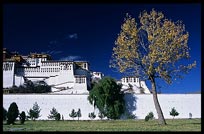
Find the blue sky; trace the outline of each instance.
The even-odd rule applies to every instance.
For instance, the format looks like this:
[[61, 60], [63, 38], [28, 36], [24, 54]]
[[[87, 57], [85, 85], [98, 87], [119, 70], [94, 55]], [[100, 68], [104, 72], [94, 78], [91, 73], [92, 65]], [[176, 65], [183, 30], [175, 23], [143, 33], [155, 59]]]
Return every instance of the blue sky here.
[[[201, 90], [201, 4], [189, 4], [7, 4], [3, 5], [3, 47], [7, 48], [11, 51], [16, 51], [23, 55], [27, 55], [31, 52], [35, 52], [39, 53], [44, 52], [52, 55], [53, 59], [58, 60], [70, 59], [75, 60], [85, 60], [89, 62], [91, 70], [103, 72], [106, 76], [110, 76], [119, 79], [123, 76], [118, 72], [113, 71], [109, 66], [109, 61], [111, 57], [113, 47], [126, 13], [128, 13], [134, 17], [138, 23], [138, 14], [144, 10], [150, 11], [153, 8], [158, 11], [162, 11], [167, 18], [173, 20], [173, 21], [182, 20], [186, 27], [186, 30], [190, 33], [189, 43], [191, 59], [184, 64], [191, 63], [195, 60], [197, 61], [197, 67], [188, 74], [184, 75], [184, 79], [175, 81], [172, 85], [168, 85], [161, 81], [158, 81], [159, 89], [162, 93], [187, 93]], [[147, 83], [149, 87], [149, 82], [147, 82]]]

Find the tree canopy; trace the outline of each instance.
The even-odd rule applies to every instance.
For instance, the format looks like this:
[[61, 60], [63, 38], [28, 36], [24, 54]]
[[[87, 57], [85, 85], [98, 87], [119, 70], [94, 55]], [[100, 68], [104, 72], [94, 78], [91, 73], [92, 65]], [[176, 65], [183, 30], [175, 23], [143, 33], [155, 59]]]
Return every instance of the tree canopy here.
[[189, 70], [196, 65], [196, 62], [192, 63], [193, 64], [184, 65], [178, 61], [185, 59], [189, 59], [190, 57], [188, 43], [189, 33], [186, 31], [185, 26], [181, 21], [174, 22], [170, 20], [165, 18], [163, 12], [158, 12], [153, 9], [148, 15], [148, 11], [143, 11], [139, 16], [140, 26], [139, 28], [137, 24], [135, 18], [131, 17], [131, 15], [127, 14], [124, 20], [124, 24], [121, 26], [121, 30], [115, 43], [113, 50], [112, 58], [110, 62], [110, 67], [118, 69], [121, 72], [129, 72], [133, 73], [148, 80], [150, 76], [156, 78], [161, 78], [167, 82], [167, 83], [171, 83], [173, 79], [182, 77], [182, 73], [188, 73]]

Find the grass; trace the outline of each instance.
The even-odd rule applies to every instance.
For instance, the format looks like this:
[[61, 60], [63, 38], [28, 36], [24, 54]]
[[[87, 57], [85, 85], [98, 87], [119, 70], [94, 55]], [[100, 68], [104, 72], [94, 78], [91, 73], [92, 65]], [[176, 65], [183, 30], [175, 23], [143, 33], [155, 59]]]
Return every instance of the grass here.
[[46, 121], [41, 120], [35, 121], [26, 121], [24, 125], [21, 125], [19, 121], [18, 122], [17, 120], [15, 125], [6, 125], [6, 122], [3, 122], [3, 131], [55, 131], [201, 131], [201, 119], [176, 119], [172, 120], [166, 119], [167, 124], [166, 126], [162, 126], [158, 124], [157, 120], [151, 120], [147, 122], [143, 120], [117, 120], [87, 121], [67, 121], [69, 120], [63, 121], [50, 121], [46, 120]]

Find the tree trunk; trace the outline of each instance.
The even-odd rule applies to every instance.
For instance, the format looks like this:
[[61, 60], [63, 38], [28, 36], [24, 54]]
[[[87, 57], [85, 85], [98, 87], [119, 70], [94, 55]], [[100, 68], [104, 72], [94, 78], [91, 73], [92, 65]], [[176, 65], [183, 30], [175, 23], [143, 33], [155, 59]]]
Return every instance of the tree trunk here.
[[164, 118], [163, 113], [158, 100], [156, 88], [155, 79], [152, 77], [150, 77], [151, 84], [152, 86], [152, 90], [153, 98], [156, 110], [157, 111], [159, 124], [164, 125], [166, 125], [166, 122]]

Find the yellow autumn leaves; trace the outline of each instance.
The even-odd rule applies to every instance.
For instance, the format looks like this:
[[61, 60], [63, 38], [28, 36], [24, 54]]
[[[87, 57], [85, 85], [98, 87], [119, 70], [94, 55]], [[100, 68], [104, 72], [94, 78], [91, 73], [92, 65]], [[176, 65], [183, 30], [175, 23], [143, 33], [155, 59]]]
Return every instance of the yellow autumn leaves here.
[[[172, 74], [169, 73], [168, 69], [177, 69], [175, 63], [181, 59], [190, 57], [189, 52], [188, 43], [189, 33], [185, 29], [185, 25], [180, 21], [174, 22], [165, 18], [163, 12], [157, 12], [153, 9], [149, 14], [146, 10], [139, 14], [139, 18], [141, 25], [137, 29], [137, 24], [134, 18], [133, 18], [128, 14], [126, 14], [126, 18], [124, 20], [124, 24], [122, 24], [120, 33], [117, 38], [115, 42], [115, 46], [113, 50], [112, 58], [110, 62], [111, 67], [116, 68], [121, 72], [125, 72], [128, 68], [139, 68], [135, 66], [140, 66], [143, 72], [148, 76], [152, 76], [156, 74], [158, 75], [169, 83]], [[145, 31], [146, 38], [141, 36], [141, 30]], [[191, 69], [192, 66], [196, 66], [193, 63], [191, 66], [187, 66], [188, 69]], [[143, 52], [147, 50], [147, 53]]]

